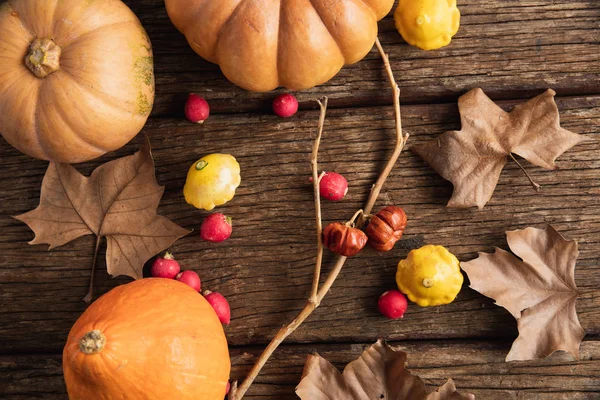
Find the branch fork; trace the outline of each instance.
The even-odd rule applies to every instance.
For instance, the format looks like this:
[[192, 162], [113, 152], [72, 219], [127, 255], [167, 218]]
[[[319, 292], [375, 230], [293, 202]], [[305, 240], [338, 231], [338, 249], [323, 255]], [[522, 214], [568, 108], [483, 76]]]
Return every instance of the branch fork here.
[[362, 220], [364, 214], [362, 209], [360, 209], [352, 216], [350, 220], [345, 223], [345, 225], [351, 227], [355, 227], [356, 225], [356, 221], [359, 216]]
[[[277, 347], [293, 332], [297, 329], [320, 304], [337, 278], [348, 257], [338, 256], [333, 267], [322, 285], [319, 287], [323, 254], [322, 223], [319, 184], [324, 173], [318, 174], [318, 153], [325, 121], [328, 101], [327, 96], [317, 101], [321, 109], [317, 133], [313, 146], [311, 160], [312, 177], [314, 196], [316, 226], [317, 254], [310, 296], [305, 306], [289, 325], [283, 326], [262, 353], [243, 382], [238, 386], [237, 381], [232, 384], [228, 400], [241, 400]], [[404, 148], [409, 135], [402, 132], [400, 108], [400, 90], [394, 78], [388, 56], [384, 51], [378, 38], [375, 43], [383, 60], [393, 94], [396, 128], [396, 142], [394, 150], [382, 172], [373, 186], [364, 208], [357, 211], [347, 223], [347, 225], [362, 227], [368, 219], [384, 184]]]

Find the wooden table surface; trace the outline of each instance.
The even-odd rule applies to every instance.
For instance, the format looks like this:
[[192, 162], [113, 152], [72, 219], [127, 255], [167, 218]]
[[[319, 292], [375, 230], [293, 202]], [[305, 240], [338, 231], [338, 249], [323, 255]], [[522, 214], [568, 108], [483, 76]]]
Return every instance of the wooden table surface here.
[[[307, 353], [317, 351], [339, 367], [358, 356], [365, 347], [382, 337], [408, 350], [410, 367], [433, 387], [451, 376], [461, 389], [475, 393], [478, 399], [600, 399], [600, 75], [600, 3], [596, 0], [459, 0], [463, 26], [448, 48], [426, 53], [403, 43], [390, 16], [380, 22], [380, 37], [402, 90], [402, 115], [411, 146], [431, 139], [446, 130], [460, 128], [456, 99], [471, 88], [480, 87], [507, 108], [553, 87], [564, 127], [592, 139], [559, 157], [557, 172], [526, 165], [543, 190], [536, 194], [515, 164], [507, 164], [493, 198], [484, 209], [452, 210], [444, 208], [453, 188], [408, 149], [402, 156], [383, 191], [377, 206], [392, 203], [405, 207], [410, 220], [404, 244], [384, 255], [368, 250], [349, 261], [321, 306], [272, 357], [246, 398], [293, 399]], [[216, 67], [195, 55], [168, 19], [162, 0], [127, 0], [150, 34], [155, 53], [156, 101], [152, 116], [144, 130], [153, 144], [158, 183], [167, 186], [159, 212], [187, 228], [197, 229], [205, 213], [184, 204], [182, 188], [189, 163], [210, 152], [228, 152], [239, 158], [244, 179], [234, 200], [219, 209], [235, 219], [232, 239], [218, 245], [207, 244], [194, 234], [178, 241], [171, 249], [184, 266], [200, 273], [205, 287], [222, 292], [230, 301], [233, 319], [226, 331], [231, 349], [234, 379], [242, 378], [269, 339], [301, 309], [309, 293], [315, 255], [313, 199], [307, 178], [310, 173], [309, 156], [318, 116], [316, 98], [329, 95], [330, 109], [319, 159], [323, 168], [343, 173], [351, 184], [345, 201], [323, 204], [324, 223], [347, 219], [365, 201], [370, 187], [391, 151], [394, 136], [391, 94], [380, 59], [375, 49], [360, 63], [345, 68], [330, 83], [298, 94], [303, 110], [290, 120], [279, 119], [268, 112], [273, 93], [248, 93], [231, 85]], [[563, 353], [536, 362], [504, 363], [504, 358], [517, 334], [516, 323], [509, 313], [465, 286], [454, 303], [427, 309], [411, 304], [403, 320], [389, 321], [379, 315], [375, 306], [380, 293], [393, 287], [396, 264], [414, 243], [444, 244], [464, 262], [496, 246], [507, 248], [504, 231], [551, 223], [569, 239], [579, 240], [581, 252], [574, 275], [583, 294], [577, 303], [579, 319], [586, 332], [579, 361]], [[0, 140], [0, 399], [66, 399], [61, 367], [61, 351], [71, 325], [87, 306], [80, 300], [86, 292], [95, 238], [87, 236], [47, 253], [46, 246], [29, 246], [33, 232], [11, 216], [36, 208], [46, 163], [28, 158]], [[214, 113], [202, 127], [183, 120], [183, 103], [188, 92], [199, 92], [209, 99]], [[79, 167], [86, 174], [102, 162], [134, 152], [143, 140], [141, 135], [123, 149]], [[96, 276], [98, 294], [130, 280], [108, 277], [102, 256]]]

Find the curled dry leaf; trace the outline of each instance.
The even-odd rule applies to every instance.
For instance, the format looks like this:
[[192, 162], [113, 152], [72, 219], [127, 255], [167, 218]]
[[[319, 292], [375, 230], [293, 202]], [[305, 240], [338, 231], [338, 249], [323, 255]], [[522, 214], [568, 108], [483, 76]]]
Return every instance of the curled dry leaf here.
[[176, 240], [189, 232], [165, 217], [157, 215], [157, 209], [164, 190], [155, 180], [154, 165], [149, 144], [145, 144], [137, 153], [106, 163], [95, 169], [88, 179], [69, 164], [50, 163], [42, 183], [40, 203], [36, 209], [15, 218], [24, 222], [35, 232], [35, 238], [30, 244], [48, 243], [51, 249], [65, 244], [81, 236], [92, 234], [98, 236], [98, 244], [101, 237], [106, 237], [107, 241], [106, 259], [108, 273], [114, 276], [127, 275], [136, 279], [141, 278], [144, 263], [153, 256], [168, 247]]
[[[515, 160], [513, 154], [517, 154], [534, 164], [547, 169], [555, 169], [555, 159], [573, 146], [585, 140], [583, 136], [569, 131], [560, 127], [558, 110], [554, 100], [555, 92], [550, 90], [516, 107], [508, 114], [486, 96], [482, 89], [477, 88], [468, 92], [459, 98], [459, 108], [463, 130], [447, 132], [427, 143], [413, 147], [414, 151], [420, 156], [444, 178], [454, 184], [454, 192], [448, 204], [449, 207], [465, 208], [475, 206], [482, 208], [490, 199], [498, 182], [502, 170], [509, 156]], [[539, 190], [539, 185], [530, 179], [531, 183]]]
[[450, 380], [435, 392], [427, 394], [424, 382], [418, 377], [411, 374], [406, 368], [407, 354], [390, 346], [384, 340], [380, 340], [362, 353], [360, 358], [349, 363], [342, 374], [326, 360], [318, 355], [309, 355], [305, 366], [302, 380], [296, 389], [297, 395], [304, 400], [328, 400], [332, 399], [359, 400], [474, 400], [474, 395], [470, 394], [463, 395], [457, 392], [454, 382]]
[[545, 357], [559, 350], [564, 350], [579, 358], [579, 347], [585, 333], [579, 322], [576, 311], [576, 299], [580, 294], [574, 281], [574, 270], [579, 251], [575, 240], [566, 240], [550, 225], [543, 229], [530, 228], [507, 232], [507, 240], [510, 248], [520, 259], [506, 251], [497, 248], [494, 254], [480, 253], [478, 258], [460, 265], [467, 274], [471, 283], [470, 287], [486, 296], [495, 300], [497, 304], [508, 310], [518, 321], [519, 336], [514, 342], [506, 360], [528, 360]]

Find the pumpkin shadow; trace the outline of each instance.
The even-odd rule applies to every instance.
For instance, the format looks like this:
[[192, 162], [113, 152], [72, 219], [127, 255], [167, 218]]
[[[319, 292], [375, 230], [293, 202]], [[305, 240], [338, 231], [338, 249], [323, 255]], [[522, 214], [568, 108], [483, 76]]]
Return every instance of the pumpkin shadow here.
[[142, 272], [143, 274], [143, 278], [147, 278], [152, 276], [151, 273], [151, 269], [153, 264], [157, 257], [158, 256], [155, 256], [150, 259], [144, 264]]

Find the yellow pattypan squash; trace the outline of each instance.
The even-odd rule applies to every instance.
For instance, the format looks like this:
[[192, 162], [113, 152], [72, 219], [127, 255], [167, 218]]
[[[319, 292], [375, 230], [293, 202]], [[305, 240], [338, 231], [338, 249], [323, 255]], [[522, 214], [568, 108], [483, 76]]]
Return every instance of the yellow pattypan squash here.
[[401, 292], [405, 293], [410, 300], [424, 307], [441, 305], [451, 303], [460, 291], [464, 279], [461, 272], [458, 259], [443, 246], [427, 245], [417, 249], [410, 251], [407, 258], [399, 262], [396, 277], [396, 281]]
[[438, 49], [449, 44], [452, 38], [458, 31], [460, 23], [460, 13], [457, 7], [456, 0], [400, 0], [394, 16], [397, 29], [407, 43], [425, 50], [429, 50]]
[[186, 202], [200, 209], [211, 210], [216, 206], [224, 204], [234, 197], [236, 188], [238, 187], [241, 181], [240, 170], [240, 166], [234, 157], [228, 154], [210, 154], [195, 162], [189, 169], [184, 189], [184, 195]]

